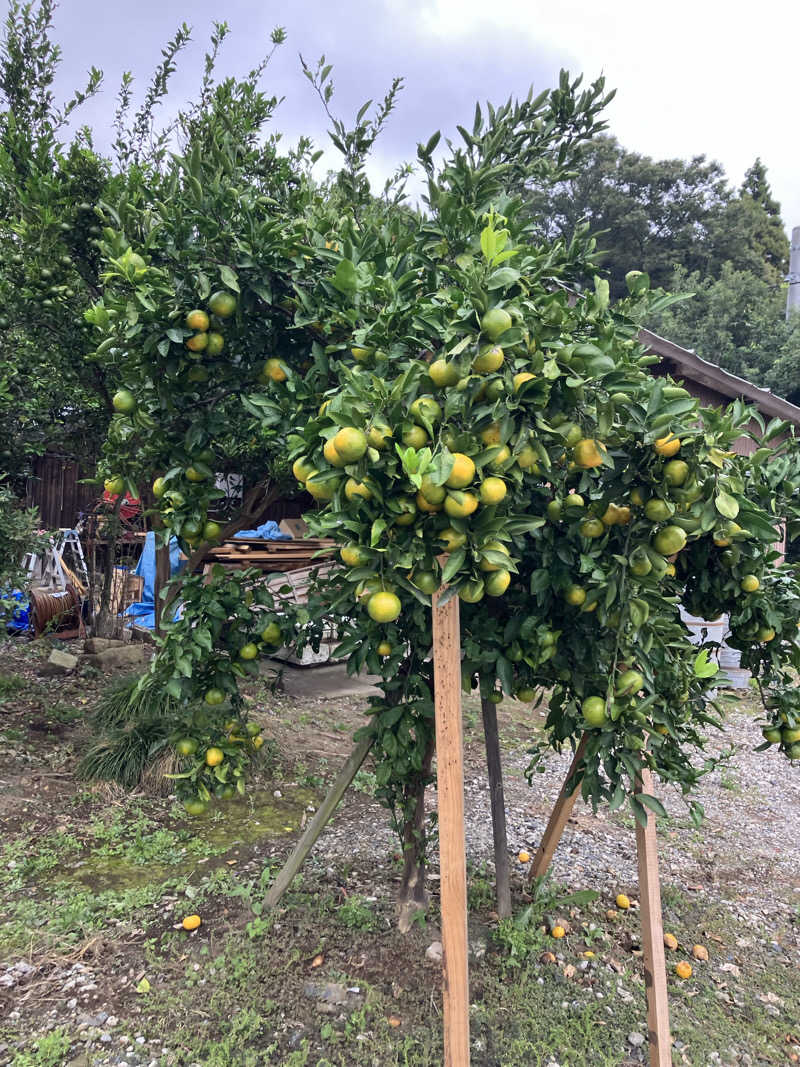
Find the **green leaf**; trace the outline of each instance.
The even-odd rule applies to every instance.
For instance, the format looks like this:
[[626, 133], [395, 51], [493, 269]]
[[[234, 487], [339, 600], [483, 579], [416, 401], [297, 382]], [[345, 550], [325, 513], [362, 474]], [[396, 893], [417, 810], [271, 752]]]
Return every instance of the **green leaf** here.
[[737, 501], [731, 496], [723, 490], [720, 490], [715, 498], [715, 505], [720, 514], [729, 519], [735, 519], [739, 513], [739, 506]]
[[442, 583], [447, 584], [456, 575], [463, 565], [466, 559], [466, 551], [462, 548], [451, 553], [448, 558], [442, 573]]
[[221, 265], [219, 271], [222, 282], [229, 288], [239, 293], [240, 289], [236, 274], [231, 268], [225, 265]]
[[702, 649], [695, 658], [694, 663], [694, 673], [697, 678], [710, 678], [717, 674], [719, 670], [718, 664], [709, 661], [709, 649]]
[[640, 802], [656, 814], [659, 818], [667, 818], [667, 813], [662, 803], [656, 797], [642, 793], [637, 795]]
[[348, 259], [342, 259], [338, 265], [332, 283], [337, 290], [343, 293], [347, 294], [355, 292], [358, 287], [358, 278], [356, 268], [353, 262]]

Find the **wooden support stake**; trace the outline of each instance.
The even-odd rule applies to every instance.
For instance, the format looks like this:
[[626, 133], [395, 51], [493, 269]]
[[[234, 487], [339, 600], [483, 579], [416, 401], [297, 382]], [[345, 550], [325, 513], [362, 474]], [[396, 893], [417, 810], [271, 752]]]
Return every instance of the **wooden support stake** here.
[[272, 885], [265, 899], [265, 907], [269, 909], [277, 905], [302, 865], [313, 846], [332, 817], [345, 792], [350, 785], [370, 750], [374, 739], [369, 736], [358, 742], [314, 816]]
[[567, 793], [567, 782], [572, 778], [584, 753], [588, 740], [588, 734], [584, 733], [577, 748], [563, 787], [552, 812], [531, 866], [530, 879], [532, 880], [545, 874], [550, 865], [553, 855], [570, 816], [579, 792], [579, 787]]
[[[648, 810], [647, 824], [643, 828], [637, 820], [636, 827], [643, 957], [648, 1013], [648, 1031], [651, 1067], [670, 1067], [672, 1060], [662, 913], [661, 907], [655, 815]], [[652, 794], [652, 779], [650, 769], [643, 767], [635, 788], [637, 793]]]
[[433, 652], [437, 754], [438, 810], [440, 853], [440, 878], [443, 960], [444, 1067], [470, 1067], [467, 902], [463, 781], [463, 755], [459, 602], [454, 595], [440, 608], [441, 591], [432, 597]]
[[511, 917], [512, 909], [503, 781], [496, 705], [485, 698], [481, 702], [487, 760], [493, 830], [496, 885], [496, 903], [498, 916], [502, 919]]

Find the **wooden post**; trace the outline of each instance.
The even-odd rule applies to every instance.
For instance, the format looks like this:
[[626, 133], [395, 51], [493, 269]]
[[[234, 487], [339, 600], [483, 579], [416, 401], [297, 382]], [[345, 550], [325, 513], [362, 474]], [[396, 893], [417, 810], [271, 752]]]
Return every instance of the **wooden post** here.
[[437, 754], [438, 810], [440, 852], [440, 878], [443, 962], [444, 1067], [470, 1067], [467, 906], [464, 815], [459, 601], [454, 595], [443, 606], [439, 606], [442, 589], [432, 599], [433, 652]]
[[265, 907], [269, 909], [276, 906], [299, 870], [311, 849], [330, 820], [335, 810], [365, 759], [373, 744], [373, 737], [366, 737], [358, 742], [314, 816], [272, 885], [265, 899]]
[[549, 819], [531, 866], [530, 879], [538, 878], [545, 873], [549, 867], [554, 853], [571, 813], [578, 795], [579, 787], [567, 793], [567, 783], [573, 776], [583, 756], [588, 740], [588, 734], [584, 733], [577, 748], [563, 787]]
[[481, 702], [488, 771], [493, 831], [496, 884], [496, 903], [498, 916], [502, 919], [512, 917], [512, 906], [510, 888], [510, 877], [502, 770], [496, 705], [485, 698]]
[[[651, 1067], [671, 1067], [672, 1061], [662, 913], [661, 907], [655, 815], [648, 810], [647, 824], [644, 828], [637, 820], [636, 827], [643, 957], [648, 1013], [648, 1033]], [[651, 794], [652, 780], [650, 769], [643, 767], [635, 788], [637, 793]]]

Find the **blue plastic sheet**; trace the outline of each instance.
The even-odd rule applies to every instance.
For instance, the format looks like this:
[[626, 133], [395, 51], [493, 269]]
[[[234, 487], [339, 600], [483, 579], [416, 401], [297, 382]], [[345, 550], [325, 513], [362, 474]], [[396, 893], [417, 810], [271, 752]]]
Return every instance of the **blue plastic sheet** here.
[[20, 606], [16, 608], [11, 617], [6, 624], [7, 633], [18, 633], [28, 631], [30, 624], [30, 605], [27, 597], [19, 590], [13, 590], [10, 595], [12, 599], [19, 602]]
[[280, 531], [278, 524], [272, 520], [268, 520], [256, 529], [252, 530], [243, 530], [234, 535], [237, 538], [257, 538], [265, 540], [278, 540], [291, 539], [290, 535]]
[[[155, 595], [156, 557], [155, 534], [148, 531], [145, 540], [145, 544], [140, 558], [134, 571], [135, 575], [144, 577], [142, 600], [133, 604], [125, 611], [125, 615], [138, 625], [150, 629], [155, 629]], [[170, 571], [171, 577], [180, 572], [185, 561], [181, 559], [181, 553], [176, 537], [171, 537], [170, 542]], [[179, 611], [174, 616], [178, 617]]]

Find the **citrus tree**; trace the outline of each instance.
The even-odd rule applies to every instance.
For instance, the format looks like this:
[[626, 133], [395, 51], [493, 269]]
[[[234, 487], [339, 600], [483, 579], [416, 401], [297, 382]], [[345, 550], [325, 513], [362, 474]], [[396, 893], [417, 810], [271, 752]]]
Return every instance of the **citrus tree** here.
[[[107, 476], [135, 485], [148, 476], [163, 530], [176, 533], [194, 561], [224, 531], [210, 515], [219, 495], [212, 476], [226, 465], [260, 467], [274, 479], [282, 462], [319, 505], [308, 517], [314, 531], [336, 539], [340, 552], [305, 608], [289, 609], [245, 579], [218, 574], [184, 584], [185, 616], [169, 628], [145, 686], [164, 685], [183, 711], [168, 740], [186, 762], [178, 782], [191, 810], [230, 785], [227, 768], [246, 760], [237, 681], [277, 644], [315, 642], [332, 623], [351, 671], [366, 669], [382, 677], [382, 695], [369, 707], [380, 797], [391, 810], [407, 856], [400, 901], [412, 908], [424, 904], [424, 795], [434, 750], [430, 596], [442, 586], [461, 599], [464, 685], [493, 700], [549, 692], [546, 742], [559, 747], [589, 736], [577, 777], [592, 804], [630, 802], [638, 819], [661, 804], [635, 790], [643, 763], [688, 794], [699, 776], [693, 758], [721, 710], [709, 696], [717, 668], [691, 640], [677, 608], [681, 602], [729, 611], [747, 663], [771, 689], [797, 661], [796, 580], [772, 553], [798, 461], [782, 425], [764, 436], [783, 437], [774, 477], [747, 469], [730, 448], [753, 418], [741, 405], [726, 414], [703, 411], [680, 384], [653, 375], [637, 337], [637, 315], [668, 306], [640, 271], [627, 275], [628, 297], [612, 304], [603, 278], [582, 291], [579, 279], [594, 275], [594, 239], [583, 229], [568, 241], [538, 242], [523, 207], [527, 182], [559, 180], [580, 162], [580, 146], [602, 128], [603, 82], [584, 90], [563, 75], [557, 89], [482, 113], [437, 164], [438, 134], [418, 149], [427, 184], [426, 210], [415, 214], [390, 196], [373, 200], [363, 180], [363, 157], [392, 107], [392, 92], [371, 118], [333, 131], [347, 163], [340, 179], [321, 191], [304, 169], [305, 156], [282, 156], [255, 136], [274, 107], [247, 81], [209, 89], [203, 123], [185, 122], [185, 150], [141, 184], [143, 192], [107, 207], [105, 296], [89, 316], [100, 334], [97, 354], [113, 367], [119, 383], [104, 469]], [[793, 758], [797, 717], [786, 696], [773, 695], [769, 735]], [[330, 69], [306, 71], [328, 106]]]

